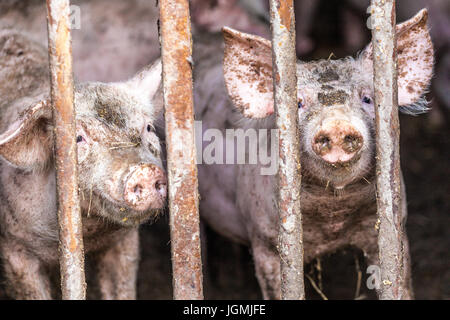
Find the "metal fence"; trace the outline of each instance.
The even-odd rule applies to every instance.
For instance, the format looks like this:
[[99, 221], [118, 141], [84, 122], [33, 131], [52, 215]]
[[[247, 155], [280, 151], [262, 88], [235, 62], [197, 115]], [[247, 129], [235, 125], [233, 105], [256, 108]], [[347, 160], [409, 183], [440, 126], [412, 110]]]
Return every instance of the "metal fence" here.
[[[202, 268], [200, 249], [197, 170], [195, 160], [192, 71], [192, 40], [188, 0], [160, 0], [160, 30], [163, 70], [163, 83], [168, 163], [169, 201], [174, 299], [203, 299]], [[379, 222], [379, 252], [382, 282], [380, 299], [402, 299], [404, 293], [402, 289], [405, 285], [403, 275], [400, 211], [401, 207], [399, 151], [399, 130], [397, 100], [397, 73], [395, 25], [395, 0], [372, 0], [374, 80], [376, 113], [377, 179], [377, 198]], [[279, 236], [280, 240], [282, 299], [304, 299], [302, 224], [300, 205], [300, 194], [301, 182], [299, 153], [288, 151], [299, 147], [297, 110], [297, 91], [295, 41], [295, 25], [293, 0], [270, 0], [272, 34], [274, 94], [277, 127], [279, 131], [279, 165], [277, 198], [280, 221]], [[81, 215], [78, 196], [71, 44], [69, 16], [69, 0], [47, 0], [49, 53], [51, 74], [51, 93], [56, 136], [55, 151], [57, 175], [58, 215], [60, 230], [60, 256], [62, 295], [63, 299], [86, 299]]]
[[86, 299], [86, 289], [84, 269], [84, 258], [81, 215], [78, 191], [77, 158], [76, 131], [74, 101], [74, 94], [72, 70], [72, 58], [70, 24], [69, 18], [70, 10], [68, 0], [59, 0], [53, 1], [47, 0], [48, 18], [48, 41], [50, 68], [51, 94], [55, 132], [55, 154], [58, 207], [58, 218], [60, 230], [60, 264], [62, 295], [62, 299]]

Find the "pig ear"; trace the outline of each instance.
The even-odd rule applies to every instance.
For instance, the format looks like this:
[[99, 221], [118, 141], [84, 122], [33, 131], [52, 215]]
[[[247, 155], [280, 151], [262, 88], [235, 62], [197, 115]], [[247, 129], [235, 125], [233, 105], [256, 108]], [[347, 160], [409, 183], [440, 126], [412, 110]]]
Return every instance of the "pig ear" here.
[[[398, 100], [399, 106], [406, 106], [418, 103], [422, 95], [426, 92], [433, 73], [434, 55], [434, 51], [429, 31], [427, 25], [428, 13], [426, 9], [422, 9], [417, 15], [403, 23], [396, 26], [398, 65]], [[363, 63], [365, 68], [372, 68], [373, 51], [371, 42], [366, 48], [362, 54]]]
[[162, 67], [161, 60], [157, 59], [154, 63], [146, 67], [138, 73], [131, 79], [127, 81], [127, 84], [140, 95], [145, 97], [147, 99], [152, 100], [155, 95], [160, 87], [161, 83], [162, 75]]
[[0, 135], [0, 156], [15, 167], [31, 170], [45, 168], [52, 156], [53, 138], [51, 125], [52, 115], [50, 101], [42, 100], [31, 106], [20, 115], [18, 120], [12, 123], [7, 130], [7, 131]]
[[224, 27], [223, 32], [225, 42], [224, 61], [223, 65], [225, 82], [229, 95], [233, 103], [241, 112], [245, 116], [251, 118], [264, 118], [274, 112], [272, 70], [272, 60], [271, 45], [270, 41], [260, 37], [239, 32], [230, 28]]

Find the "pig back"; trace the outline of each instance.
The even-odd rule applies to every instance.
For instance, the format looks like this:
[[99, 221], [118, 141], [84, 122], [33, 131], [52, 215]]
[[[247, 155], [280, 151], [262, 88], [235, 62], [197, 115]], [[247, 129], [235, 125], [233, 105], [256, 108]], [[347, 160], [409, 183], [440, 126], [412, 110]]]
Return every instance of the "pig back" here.
[[40, 99], [49, 96], [49, 71], [48, 58], [47, 53], [44, 47], [30, 39], [26, 34], [12, 29], [4, 29], [0, 31], [0, 132], [4, 132], [12, 121], [17, 120], [18, 114]]

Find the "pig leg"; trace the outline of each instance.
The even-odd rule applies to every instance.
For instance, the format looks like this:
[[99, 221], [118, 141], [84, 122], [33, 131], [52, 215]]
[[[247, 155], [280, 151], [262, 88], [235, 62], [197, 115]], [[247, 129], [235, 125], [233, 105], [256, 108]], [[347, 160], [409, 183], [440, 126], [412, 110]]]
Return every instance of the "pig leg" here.
[[136, 299], [136, 281], [139, 256], [139, 242], [138, 229], [132, 229], [127, 233], [118, 241], [96, 256], [96, 263], [98, 270], [98, 279], [100, 291], [103, 299], [108, 300], [129, 300]]
[[5, 276], [7, 280], [7, 294], [14, 299], [25, 300], [47, 300], [51, 299], [51, 291], [50, 278], [41, 261], [36, 257], [28, 252], [26, 248], [19, 244], [2, 239], [0, 242], [3, 260]]
[[278, 252], [274, 249], [271, 249], [272, 245], [259, 239], [252, 241], [252, 250], [255, 267], [256, 276], [265, 300], [277, 300], [281, 299], [280, 265], [280, 260]]

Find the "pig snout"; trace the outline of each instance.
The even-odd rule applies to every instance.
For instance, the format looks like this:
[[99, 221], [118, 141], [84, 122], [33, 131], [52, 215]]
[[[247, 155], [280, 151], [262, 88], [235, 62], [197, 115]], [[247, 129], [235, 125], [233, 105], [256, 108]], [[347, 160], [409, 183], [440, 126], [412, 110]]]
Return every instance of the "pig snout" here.
[[363, 145], [363, 138], [361, 134], [350, 122], [342, 120], [336, 120], [323, 124], [322, 126], [314, 136], [312, 143], [312, 147], [315, 153], [325, 161], [332, 164], [341, 163], [346, 163], [352, 160]]
[[166, 186], [167, 186], [166, 177], [164, 171], [155, 165], [142, 165], [134, 167], [125, 182], [124, 197], [125, 202], [132, 208], [139, 211], [144, 211], [150, 209], [158, 209], [163, 207], [167, 195]]

